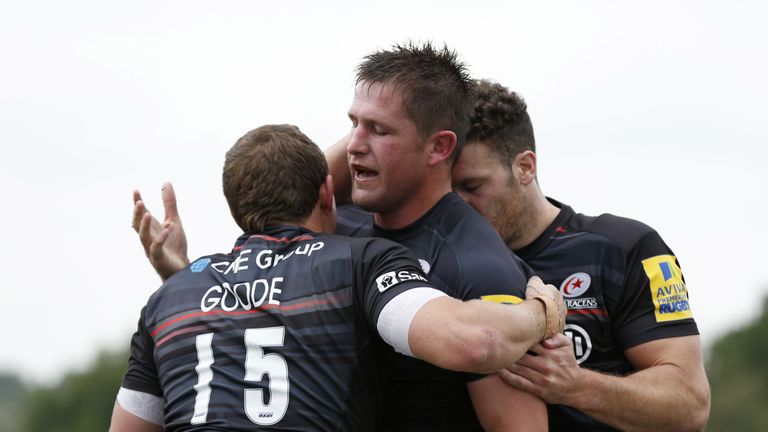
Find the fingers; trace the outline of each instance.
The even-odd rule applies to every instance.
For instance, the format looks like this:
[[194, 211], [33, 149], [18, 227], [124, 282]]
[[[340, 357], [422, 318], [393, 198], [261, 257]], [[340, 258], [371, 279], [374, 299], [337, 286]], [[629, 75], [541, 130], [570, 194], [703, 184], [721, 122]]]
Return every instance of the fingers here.
[[[133, 229], [138, 233], [144, 216], [147, 212], [145, 205], [137, 191], [134, 191], [134, 206], [132, 224]], [[138, 199], [136, 199], [138, 195]]]
[[162, 197], [165, 214], [165, 221], [175, 221], [179, 220], [179, 217], [177, 207], [177, 203], [174, 190], [172, 184], [169, 182], [164, 182], [162, 188]]
[[543, 294], [544, 292], [544, 284], [542, 280], [537, 276], [533, 276], [528, 280], [526, 288], [526, 293], [528, 297], [528, 291], [532, 291], [532, 295]]
[[537, 390], [536, 386], [532, 381], [525, 377], [517, 374], [509, 370], [503, 369], [496, 373], [501, 379], [504, 382], [508, 385], [531, 394], [537, 395]]
[[561, 333], [558, 333], [550, 338], [544, 340], [541, 344], [544, 348], [551, 349], [555, 349], [565, 347], [571, 347], [572, 343], [571, 339], [567, 336]]
[[[513, 367], [522, 367], [527, 368], [533, 370], [539, 370], [545, 367], [546, 360], [541, 359], [540, 355], [533, 355], [527, 354], [517, 361]], [[535, 347], [539, 347], [538, 345]]]
[[145, 252], [146, 256], [150, 258], [150, 248], [153, 242], [151, 230], [151, 221], [152, 217], [149, 213], [145, 211], [142, 215], [139, 222], [138, 227], [138, 232], [140, 240]]
[[528, 279], [528, 286], [534, 285], [532, 286], [538, 286], [543, 285], [543, 282], [541, 278], [535, 275]]
[[142, 198], [139, 190], [134, 190], [133, 193], [133, 201], [135, 205], [137, 202], [142, 200]]
[[163, 259], [164, 255], [163, 246], [168, 238], [173, 225], [169, 223], [162, 229], [153, 242], [150, 243], [149, 248], [148, 255], [152, 263], [157, 262]]

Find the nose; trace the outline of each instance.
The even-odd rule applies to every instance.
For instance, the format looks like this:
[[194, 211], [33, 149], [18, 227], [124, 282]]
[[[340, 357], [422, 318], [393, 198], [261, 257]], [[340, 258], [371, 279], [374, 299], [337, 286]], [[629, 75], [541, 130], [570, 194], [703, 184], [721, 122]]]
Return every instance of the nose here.
[[349, 155], [358, 155], [366, 153], [368, 151], [368, 147], [366, 134], [364, 128], [358, 126], [352, 128], [348, 138], [346, 149]]

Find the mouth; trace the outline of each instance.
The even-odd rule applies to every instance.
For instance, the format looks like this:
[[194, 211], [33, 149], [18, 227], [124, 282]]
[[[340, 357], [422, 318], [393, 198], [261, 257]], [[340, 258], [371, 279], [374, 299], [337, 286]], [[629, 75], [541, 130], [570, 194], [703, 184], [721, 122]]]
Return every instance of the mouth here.
[[355, 181], [362, 181], [362, 182], [366, 181], [371, 180], [378, 176], [378, 171], [373, 170], [369, 168], [359, 165], [353, 164], [351, 167], [353, 176]]

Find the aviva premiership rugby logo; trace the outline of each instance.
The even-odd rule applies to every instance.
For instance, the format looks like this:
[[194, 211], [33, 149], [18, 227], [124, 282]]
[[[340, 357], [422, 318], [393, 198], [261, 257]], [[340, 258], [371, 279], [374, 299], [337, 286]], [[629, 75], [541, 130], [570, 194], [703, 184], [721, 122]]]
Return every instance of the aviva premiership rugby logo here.
[[692, 312], [689, 304], [687, 291], [680, 269], [677, 265], [675, 257], [671, 255], [660, 255], [642, 260], [642, 265], [649, 280], [651, 295], [655, 308], [655, 317], [657, 322], [677, 321], [681, 319], [692, 318]]

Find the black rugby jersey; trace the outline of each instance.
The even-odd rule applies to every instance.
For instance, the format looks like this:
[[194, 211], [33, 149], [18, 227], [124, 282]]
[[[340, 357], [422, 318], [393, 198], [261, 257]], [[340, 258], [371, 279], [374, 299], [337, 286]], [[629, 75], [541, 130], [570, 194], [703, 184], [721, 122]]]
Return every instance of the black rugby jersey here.
[[[553, 222], [532, 244], [515, 252], [547, 283], [559, 287], [568, 309], [565, 332], [573, 341], [576, 358], [581, 367], [622, 375], [635, 370], [623, 353], [628, 348], [657, 339], [699, 334], [689, 305], [686, 287], [677, 259], [655, 230], [637, 221], [608, 214], [592, 217], [574, 213], [572, 208], [550, 199], [551, 203], [562, 210]], [[609, 430], [613, 429], [570, 407], [559, 405], [549, 405], [548, 410], [551, 431]]]
[[[421, 218], [407, 227], [399, 230], [385, 230], [373, 225], [373, 215], [353, 206], [339, 207], [337, 234], [384, 237], [404, 245], [418, 258], [432, 286], [455, 298], [466, 300], [482, 298], [491, 301], [515, 303], [523, 299], [528, 278], [532, 275], [529, 268], [509, 250], [490, 224], [454, 192], [447, 194]], [[478, 376], [444, 370], [417, 359], [397, 354], [390, 350], [394, 362], [386, 401], [387, 413], [386, 431], [482, 431], [481, 427], [473, 408], [465, 382]]]
[[[382, 386], [380, 361], [384, 344], [376, 330], [377, 317], [388, 301], [409, 288], [430, 286], [411, 254], [400, 245], [381, 239], [357, 239], [328, 234], [316, 234], [292, 225], [272, 228], [258, 235], [245, 234], [238, 239], [232, 253], [202, 257], [168, 279], [150, 298], [142, 313], [137, 333], [133, 336], [129, 366], [122, 387], [161, 396], [165, 398], [165, 421], [167, 430], [289, 430], [300, 431], [373, 430], [380, 423]], [[394, 285], [386, 277], [392, 272], [406, 272], [410, 278], [399, 277]]]

